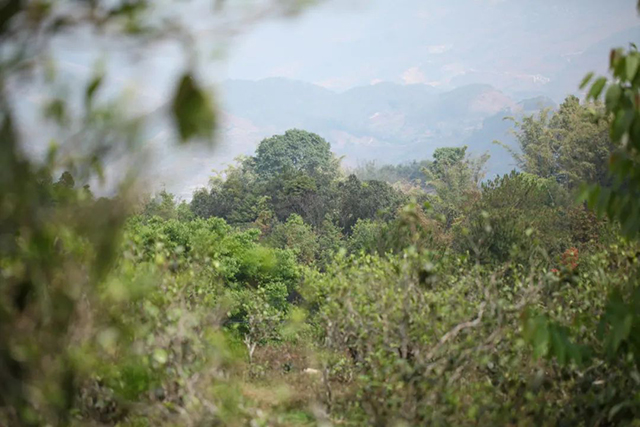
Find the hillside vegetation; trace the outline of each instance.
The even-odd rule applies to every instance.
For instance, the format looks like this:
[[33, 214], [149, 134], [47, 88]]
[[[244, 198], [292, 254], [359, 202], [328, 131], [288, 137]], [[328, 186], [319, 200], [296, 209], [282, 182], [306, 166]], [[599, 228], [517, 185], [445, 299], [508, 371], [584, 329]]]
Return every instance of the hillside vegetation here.
[[[44, 422], [129, 426], [174, 425], [307, 425], [329, 423], [389, 425], [599, 425], [630, 424], [640, 414], [638, 362], [638, 242], [622, 237], [619, 223], [600, 218], [573, 195], [582, 181], [613, 189], [615, 180], [602, 159], [618, 153], [607, 132], [608, 119], [593, 123], [593, 107], [570, 97], [557, 110], [527, 117], [517, 125], [520, 170], [480, 184], [485, 158], [470, 157], [465, 148], [440, 148], [431, 159], [403, 167], [367, 170], [376, 180], [343, 175], [328, 143], [317, 135], [296, 129], [262, 140], [254, 156], [242, 159], [195, 193], [188, 204], [165, 192], [141, 204], [131, 217], [118, 217], [118, 199], [94, 198], [87, 186], [78, 188], [68, 171], [53, 183], [45, 170], [32, 172], [33, 197], [27, 203], [35, 222], [29, 235], [21, 231], [12, 255], [2, 259], [4, 273], [3, 324], [3, 424], [37, 424]], [[123, 230], [111, 237], [95, 233], [96, 217]], [[36, 218], [46, 213], [48, 220], [39, 226]], [[69, 224], [70, 215], [84, 220]], [[107, 247], [114, 256], [103, 259]]]

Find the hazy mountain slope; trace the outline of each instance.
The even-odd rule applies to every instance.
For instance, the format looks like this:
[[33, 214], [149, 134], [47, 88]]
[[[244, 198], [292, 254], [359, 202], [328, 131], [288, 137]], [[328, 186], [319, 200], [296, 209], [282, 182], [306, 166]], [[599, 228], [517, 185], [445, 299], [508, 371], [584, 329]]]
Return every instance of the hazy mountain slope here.
[[434, 149], [443, 146], [468, 144], [472, 152], [480, 153], [486, 151], [497, 157], [490, 162], [492, 174], [505, 170], [502, 149], [491, 143], [496, 139], [504, 140], [509, 123], [502, 121], [503, 116], [518, 114], [548, 105], [550, 100], [528, 100], [520, 104], [492, 86], [481, 84], [466, 85], [444, 93], [425, 85], [401, 85], [389, 83], [357, 87], [342, 93], [336, 93], [315, 85], [279, 78], [256, 81], [228, 81], [221, 87], [225, 97], [224, 110], [227, 115], [224, 137], [227, 155], [233, 151], [233, 147], [244, 153], [251, 147], [250, 137], [254, 137], [256, 145], [261, 137], [295, 127], [317, 132], [331, 142], [334, 150], [345, 157], [344, 162], [350, 166], [370, 159], [383, 164], [429, 157]]
[[[462, 143], [470, 147], [469, 151], [473, 154], [479, 155], [485, 153], [491, 154], [487, 164], [487, 179], [491, 179], [498, 175], [508, 173], [516, 167], [515, 162], [510, 153], [502, 144], [517, 150], [517, 142], [512, 132], [513, 128], [513, 121], [507, 118], [519, 119], [524, 115], [533, 114], [544, 108], [554, 108], [558, 106], [550, 99], [543, 96], [520, 101], [514, 109], [500, 111], [494, 115], [485, 119], [481, 128], [475, 131]], [[501, 144], [497, 144], [493, 141], [499, 141]]]
[[621, 31], [598, 42], [593, 44], [588, 48], [583, 51], [570, 55], [566, 55], [561, 58], [555, 58], [563, 64], [561, 70], [557, 74], [553, 75], [551, 81], [545, 89], [548, 94], [559, 101], [568, 91], [577, 92], [579, 83], [587, 72], [592, 71], [598, 74], [603, 74], [607, 73], [607, 65], [606, 58], [608, 58], [610, 50], [615, 47], [627, 48], [632, 42], [640, 46], [640, 26]]
[[335, 93], [313, 84], [279, 78], [269, 78], [258, 82], [237, 80], [226, 81], [222, 88], [224, 103], [224, 109], [231, 114], [249, 119], [257, 126], [270, 126], [301, 127], [308, 126], [310, 121], [325, 121], [337, 97]]

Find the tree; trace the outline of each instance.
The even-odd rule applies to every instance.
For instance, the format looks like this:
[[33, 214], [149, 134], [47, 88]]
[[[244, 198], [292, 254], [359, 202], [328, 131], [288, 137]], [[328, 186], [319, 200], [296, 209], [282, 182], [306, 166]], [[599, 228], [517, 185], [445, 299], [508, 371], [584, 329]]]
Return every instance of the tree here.
[[318, 237], [312, 228], [303, 221], [302, 217], [296, 214], [292, 214], [285, 223], [282, 223], [275, 226], [271, 235], [269, 236], [268, 241], [271, 245], [277, 248], [293, 250], [299, 262], [306, 264], [313, 264], [319, 255], [319, 244]]
[[378, 218], [384, 221], [388, 221], [394, 217], [398, 208], [406, 201], [406, 197], [401, 193], [386, 182], [378, 181], [361, 181], [354, 175], [350, 175], [346, 180], [340, 183], [338, 187], [339, 201], [339, 214], [338, 225], [343, 229], [346, 234], [350, 234], [353, 227], [359, 219], [374, 219]]
[[[611, 51], [609, 65], [613, 80], [607, 85], [607, 79], [603, 77], [596, 79], [589, 89], [588, 98], [596, 100], [604, 93], [606, 112], [611, 118], [610, 127], [611, 140], [621, 149], [612, 154], [609, 161], [613, 182], [609, 188], [599, 185], [593, 186], [585, 192], [588, 203], [596, 212], [620, 223], [622, 233], [629, 237], [637, 239], [640, 231], [640, 53], [634, 44], [629, 50], [615, 49]], [[629, 278], [625, 286], [613, 290], [609, 296], [600, 326], [601, 336], [606, 354], [610, 358], [617, 357], [622, 360], [626, 357], [633, 358], [636, 368], [640, 367], [640, 291], [640, 285], [637, 275]], [[592, 73], [585, 77], [581, 86], [585, 87], [592, 77]]]
[[330, 264], [334, 256], [340, 248], [343, 236], [339, 227], [327, 216], [322, 223], [317, 232], [318, 236], [320, 266], [323, 267]]
[[608, 120], [595, 121], [593, 115], [593, 109], [602, 111], [604, 107], [600, 104], [590, 105], [581, 103], [576, 96], [568, 96], [557, 111], [544, 110], [537, 114], [525, 117], [519, 122], [515, 122], [516, 128], [515, 134], [518, 141], [520, 152], [510, 150], [522, 170], [544, 178], [552, 178], [571, 189], [575, 189], [579, 184], [586, 182], [606, 185], [609, 181], [609, 177], [607, 160], [614, 148], [608, 133]]
[[215, 204], [215, 196], [210, 192], [212, 191], [205, 188], [199, 188], [193, 193], [191, 201], [189, 205], [192, 212], [198, 217], [204, 218], [208, 218], [214, 216]]
[[242, 158], [219, 175], [211, 179], [209, 188], [196, 191], [191, 202], [191, 206], [197, 216], [206, 217], [215, 216], [223, 218], [234, 224], [244, 224], [256, 221], [262, 212], [268, 207], [278, 221], [284, 222], [293, 214], [299, 215], [308, 223], [316, 227], [320, 226], [326, 214], [332, 211], [334, 204], [333, 191], [338, 173], [338, 162], [329, 149], [329, 144], [317, 135], [295, 130], [263, 140], [256, 151], [256, 157]]
[[339, 161], [330, 150], [330, 144], [322, 138], [316, 134], [296, 129], [286, 131], [283, 135], [276, 135], [261, 141], [256, 151], [255, 162], [255, 170], [261, 180], [268, 181], [283, 173], [291, 173], [302, 172], [317, 181], [320, 186], [338, 177]]
[[258, 215], [258, 203], [261, 189], [256, 184], [256, 177], [253, 171], [253, 161], [249, 158], [240, 158], [236, 165], [229, 166], [222, 174], [211, 179], [209, 189], [199, 189], [195, 191], [190, 205], [195, 215], [203, 218], [216, 217], [223, 218], [233, 224], [245, 224], [255, 221]]
[[261, 141], [252, 160], [254, 165], [257, 180], [261, 187], [261, 193], [270, 197], [275, 215], [280, 221], [284, 221], [292, 214], [298, 214], [315, 227], [319, 227], [327, 214], [332, 211], [333, 201], [332, 192], [339, 173], [339, 161], [330, 150], [330, 144], [318, 135], [300, 130], [294, 129], [286, 131], [283, 135], [276, 135]]
[[146, 205], [144, 209], [144, 215], [150, 217], [157, 216], [164, 219], [169, 219], [176, 218], [177, 216], [175, 196], [165, 190], [163, 190], [150, 200]]
[[[103, 162], [108, 155], [131, 159], [135, 143], [141, 140], [142, 123], [151, 108], [137, 102], [135, 112], [122, 102], [114, 101], [123, 93], [112, 78], [108, 100], [97, 97], [106, 76], [98, 71], [85, 81], [66, 81], [55, 74], [56, 50], [52, 46], [59, 36], [77, 37], [80, 32], [100, 39], [86, 44], [90, 48], [87, 57], [95, 57], [99, 46], [124, 47], [114, 55], [162, 42], [182, 49], [185, 69], [178, 76], [169, 108], [156, 109], [175, 129], [175, 140], [182, 142], [194, 139], [210, 140], [216, 125], [215, 109], [192, 67], [199, 63], [198, 49], [193, 46], [196, 34], [191, 14], [179, 13], [174, 6], [164, 8], [143, 0], [129, 0], [72, 2], [7, 0], [0, 4], [0, 216], [0, 263], [2, 270], [0, 277], [0, 424], [16, 426], [67, 425], [76, 423], [74, 410], [89, 376], [87, 372], [100, 357], [129, 352], [128, 346], [117, 348], [123, 336], [129, 346], [131, 334], [120, 334], [122, 310], [132, 306], [127, 288], [113, 299], [111, 282], [105, 279], [113, 264], [132, 189], [131, 185], [123, 185], [114, 200], [100, 199], [86, 206], [77, 202], [86, 198], [86, 189], [66, 188], [70, 194], [78, 194], [52, 206], [50, 195], [53, 191], [44, 177], [52, 171], [71, 166], [79, 181], [104, 180]], [[23, 87], [36, 87], [47, 104], [45, 111], [47, 123], [37, 121], [35, 125], [61, 137], [67, 144], [52, 143], [43, 162], [28, 156], [22, 146], [20, 113], [26, 102], [14, 89], [16, 81]], [[247, 8], [251, 17], [300, 11], [299, 2], [260, 2], [259, 9]], [[63, 83], [74, 89], [68, 97], [58, 95]], [[215, 12], [221, 12], [226, 2], [216, 2]], [[239, 23], [245, 20], [234, 7], [234, 16]], [[28, 115], [38, 120], [39, 115], [30, 110]], [[212, 16], [210, 22], [225, 21]], [[154, 362], [166, 361], [161, 355]], [[133, 174], [120, 174], [130, 179]]]
[[279, 221], [285, 221], [293, 214], [299, 215], [306, 221], [318, 227], [331, 205], [330, 196], [330, 189], [324, 188], [320, 188], [317, 182], [314, 178], [303, 171], [291, 170], [291, 169], [277, 175], [267, 183], [264, 187], [265, 194], [269, 196], [272, 202], [275, 215]]
[[74, 188], [75, 184], [75, 181], [73, 177], [70, 172], [66, 171], [64, 172], [63, 172], [58, 181], [56, 185], [57, 185], [70, 189]]
[[565, 190], [551, 178], [543, 178], [524, 172], [512, 172], [481, 185], [481, 197], [476, 200], [466, 217], [456, 229], [456, 246], [463, 252], [469, 252], [478, 260], [484, 262], [496, 261], [502, 263], [510, 261], [525, 263], [534, 251], [540, 246], [552, 255], [556, 255], [566, 248], [570, 229], [566, 216], [566, 209], [569, 204]]
[[468, 157], [466, 145], [462, 147], [448, 147], [436, 149], [433, 155], [434, 161], [424, 169], [428, 184], [435, 193], [429, 200], [435, 213], [443, 217], [447, 230], [463, 213], [463, 209], [479, 196], [479, 184], [484, 175], [484, 166], [489, 158], [486, 154], [477, 158]]
[[386, 182], [395, 186], [399, 185], [405, 188], [412, 188], [425, 189], [425, 178], [423, 170], [431, 164], [431, 160], [420, 160], [422, 161], [413, 160], [413, 161], [396, 165], [386, 164], [378, 166], [375, 161], [370, 161], [358, 166], [352, 171], [359, 179], [364, 181], [377, 180]]
[[[640, 364], [640, 287], [638, 280], [637, 263], [638, 251], [636, 244], [625, 258], [636, 266], [629, 275], [625, 274], [619, 283], [610, 284], [606, 300], [596, 302], [595, 324], [588, 328], [573, 328], [562, 325], [554, 319], [555, 313], [536, 314], [533, 308], [524, 317], [524, 331], [526, 339], [533, 345], [535, 355], [554, 359], [563, 365], [584, 360], [586, 355], [605, 362], [608, 369], [604, 372], [613, 384], [600, 395], [598, 405], [608, 408], [609, 423], [616, 417], [632, 419], [637, 418], [638, 402], [630, 399], [628, 393], [618, 391], [624, 387], [626, 377], [637, 377]], [[609, 83], [605, 77], [595, 79], [588, 90], [587, 99], [597, 101], [604, 93], [605, 109], [603, 120], [609, 123], [610, 138], [617, 148], [610, 156], [609, 165], [612, 181], [609, 186], [598, 184], [586, 186], [582, 196], [596, 212], [620, 223], [623, 235], [636, 239], [640, 230], [640, 106], [640, 54], [634, 45], [628, 50], [616, 49], [611, 51], [609, 65], [613, 80]], [[585, 337], [585, 331], [596, 338], [584, 346], [577, 345], [569, 336]], [[583, 79], [581, 87], [586, 87], [594, 76], [592, 72]], [[610, 252], [615, 253], [617, 248], [612, 246]], [[580, 351], [583, 347], [589, 351]]]

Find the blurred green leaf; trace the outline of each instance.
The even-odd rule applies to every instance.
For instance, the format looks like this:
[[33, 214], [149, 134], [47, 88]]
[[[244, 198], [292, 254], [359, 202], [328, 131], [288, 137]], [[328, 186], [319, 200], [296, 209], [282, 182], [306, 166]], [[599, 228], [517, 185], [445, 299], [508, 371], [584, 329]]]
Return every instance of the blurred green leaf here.
[[163, 349], [155, 349], [153, 352], [153, 357], [154, 361], [161, 365], [162, 365], [166, 364], [168, 360], [168, 356], [167, 352]]
[[622, 90], [620, 86], [616, 84], [612, 84], [608, 89], [605, 96], [605, 102], [606, 108], [610, 111], [614, 110], [617, 106], [620, 100], [622, 94]]
[[85, 104], [86, 108], [90, 108], [95, 94], [101, 85], [103, 80], [103, 74], [96, 74], [92, 79], [87, 86], [85, 92]]
[[187, 73], [181, 78], [173, 100], [173, 113], [182, 143], [196, 137], [211, 138], [216, 125], [216, 115], [209, 99], [191, 74]]
[[59, 125], [65, 125], [68, 120], [67, 111], [67, 107], [66, 103], [63, 99], [59, 98], [55, 98], [48, 103], [45, 107], [44, 114], [46, 118], [55, 121]]
[[596, 79], [588, 93], [588, 98], [590, 99], [597, 100], [605, 86], [607, 81], [605, 77], [598, 77], [600, 78]]
[[593, 72], [588, 72], [582, 80], [579, 87], [580, 89], [584, 89], [588, 84], [591, 80], [593, 78], [594, 74]]
[[634, 52], [629, 54], [626, 58], [625, 65], [626, 63], [626, 77], [629, 81], [633, 80], [640, 64], [640, 54]]
[[633, 120], [634, 114], [633, 110], [625, 109], [621, 109], [617, 111], [613, 122], [611, 130], [611, 139], [616, 142], [619, 142], [627, 131], [629, 130]]

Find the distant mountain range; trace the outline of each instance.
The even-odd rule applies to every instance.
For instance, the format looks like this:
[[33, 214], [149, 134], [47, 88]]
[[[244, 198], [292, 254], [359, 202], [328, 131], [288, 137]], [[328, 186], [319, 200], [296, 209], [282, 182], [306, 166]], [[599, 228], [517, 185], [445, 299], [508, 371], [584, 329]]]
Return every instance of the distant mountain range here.
[[470, 153], [479, 154], [487, 152], [492, 156], [487, 165], [487, 178], [508, 172], [516, 166], [508, 150], [492, 142], [498, 140], [511, 147], [515, 147], [515, 139], [510, 131], [514, 123], [503, 119], [509, 116], [521, 117], [544, 108], [555, 108], [568, 93], [576, 93], [578, 84], [586, 72], [606, 73], [606, 59], [610, 49], [617, 46], [626, 47], [630, 41], [640, 42], [640, 26], [621, 31], [589, 46], [586, 50], [562, 55], [550, 52], [544, 61], [544, 75], [486, 74], [468, 71], [453, 79], [449, 85], [436, 87], [423, 84], [406, 85], [388, 82], [355, 87], [344, 92], [335, 92], [319, 85], [282, 78], [269, 78], [261, 80], [229, 80], [221, 83], [216, 90], [223, 119], [218, 144], [213, 152], [195, 148], [161, 158], [161, 177], [172, 177], [168, 188], [187, 198], [194, 189], [205, 184], [213, 169], [221, 170], [239, 155], [250, 155], [263, 138], [294, 128], [299, 128], [318, 133], [331, 143], [333, 151], [343, 157], [343, 164], [353, 167], [363, 162], [373, 160], [380, 164], [395, 163], [428, 158], [437, 147], [468, 145]]
[[442, 92], [425, 85], [402, 85], [387, 83], [357, 87], [342, 93], [337, 93], [312, 84], [278, 78], [256, 81], [226, 81], [220, 90], [224, 97], [224, 151], [250, 154], [262, 138], [292, 128], [300, 128], [318, 133], [329, 141], [337, 154], [345, 157], [343, 163], [353, 166], [360, 162], [373, 160], [380, 163], [394, 163], [430, 157], [434, 149], [444, 146], [469, 145], [471, 153], [489, 152], [493, 157], [488, 166], [489, 174], [504, 173], [512, 168], [510, 156], [504, 148], [492, 143], [496, 139], [512, 145], [513, 139], [508, 133], [512, 123], [502, 120], [507, 116], [518, 116], [556, 105], [550, 98], [542, 97], [521, 100], [513, 99], [490, 85], [480, 84], [466, 85], [450, 91]]

